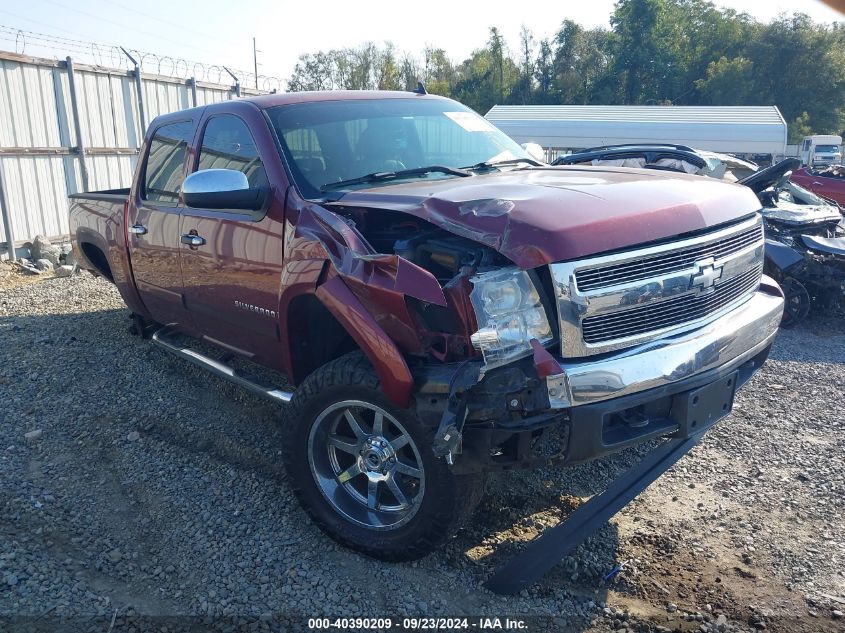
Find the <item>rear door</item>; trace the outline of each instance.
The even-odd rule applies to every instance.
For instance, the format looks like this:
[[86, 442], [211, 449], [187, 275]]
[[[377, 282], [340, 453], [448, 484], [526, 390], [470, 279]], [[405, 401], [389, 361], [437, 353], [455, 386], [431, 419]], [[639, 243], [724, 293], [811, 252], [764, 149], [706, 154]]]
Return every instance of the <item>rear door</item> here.
[[163, 323], [190, 324], [183, 302], [182, 292], [183, 288], [180, 264], [180, 243], [179, 220], [180, 211], [179, 192], [188, 164], [189, 147], [193, 139], [195, 127], [191, 120], [162, 123], [152, 134], [139, 178], [139, 185], [134, 193], [134, 199], [129, 209], [127, 233], [134, 278], [143, 302], [156, 320]]
[[[214, 343], [251, 359], [276, 367], [281, 360], [278, 310], [283, 256], [283, 210], [285, 185], [273, 187], [273, 200], [265, 217], [257, 222], [249, 211], [183, 208], [180, 234], [200, 236], [204, 242], [201, 246], [181, 245], [181, 256], [185, 301], [197, 330]], [[240, 108], [241, 114], [211, 114], [201, 124], [202, 132], [197, 154], [195, 171], [214, 168], [234, 169], [245, 173], [251, 187], [269, 186], [266, 164], [271, 160], [279, 161], [266, 123], [256, 108]], [[257, 144], [251, 129], [261, 135], [263, 143]], [[278, 175], [272, 180], [278, 185]]]

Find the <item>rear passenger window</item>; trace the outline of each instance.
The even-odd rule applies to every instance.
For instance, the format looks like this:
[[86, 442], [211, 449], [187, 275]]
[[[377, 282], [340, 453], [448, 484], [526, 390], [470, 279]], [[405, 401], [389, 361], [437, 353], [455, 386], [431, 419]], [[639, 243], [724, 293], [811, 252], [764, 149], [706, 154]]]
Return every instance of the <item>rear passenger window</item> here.
[[245, 122], [234, 115], [223, 115], [212, 118], [206, 126], [200, 152], [198, 170], [217, 168], [231, 169], [243, 172], [247, 177], [251, 189], [268, 186], [268, 180], [254, 141]]
[[193, 124], [189, 121], [165, 125], [157, 129], [151, 141], [145, 171], [143, 199], [166, 205], [176, 205], [179, 200], [179, 193], [184, 175], [184, 168], [188, 145], [193, 137]]

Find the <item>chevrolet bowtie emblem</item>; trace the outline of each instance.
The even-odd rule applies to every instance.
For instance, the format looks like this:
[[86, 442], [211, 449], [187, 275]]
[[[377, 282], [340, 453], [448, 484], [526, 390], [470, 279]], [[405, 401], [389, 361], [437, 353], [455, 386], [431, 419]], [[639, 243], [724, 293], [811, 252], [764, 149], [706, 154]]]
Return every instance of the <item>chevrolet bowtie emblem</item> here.
[[708, 259], [696, 262], [694, 267], [694, 271], [691, 277], [690, 285], [690, 289], [699, 288], [702, 293], [712, 292], [716, 282], [721, 278], [722, 272], [722, 267], [715, 267], [713, 257]]

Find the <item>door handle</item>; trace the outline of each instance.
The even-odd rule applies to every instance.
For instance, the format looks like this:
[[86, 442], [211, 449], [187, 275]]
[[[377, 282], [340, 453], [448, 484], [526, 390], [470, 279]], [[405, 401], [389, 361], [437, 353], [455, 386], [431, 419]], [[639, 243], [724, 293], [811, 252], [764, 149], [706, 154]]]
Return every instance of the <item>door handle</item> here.
[[812, 184], [815, 186], [822, 186], [822, 183], [820, 182], [813, 182]]
[[189, 246], [192, 248], [196, 248], [205, 244], [206, 240], [202, 237], [194, 234], [186, 234], [181, 236], [180, 241], [181, 243]]
[[147, 228], [142, 225], [136, 224], [128, 227], [128, 233], [136, 235], [143, 235], [147, 233]]

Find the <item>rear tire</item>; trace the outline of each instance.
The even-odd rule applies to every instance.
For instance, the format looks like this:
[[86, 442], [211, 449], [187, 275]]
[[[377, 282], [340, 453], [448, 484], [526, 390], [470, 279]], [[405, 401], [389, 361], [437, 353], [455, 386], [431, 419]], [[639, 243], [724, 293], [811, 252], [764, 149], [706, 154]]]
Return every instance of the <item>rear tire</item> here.
[[479, 475], [454, 475], [444, 460], [435, 457], [432, 450], [433, 429], [424, 427], [410, 411], [397, 408], [382, 394], [376, 374], [364, 356], [356, 352], [330, 362], [310, 375], [295, 393], [288, 422], [283, 427], [283, 454], [286, 468], [297, 498], [317, 525], [332, 538], [346, 546], [381, 560], [398, 561], [419, 559], [441, 546], [460, 526], [476, 507], [483, 493], [483, 478]]

